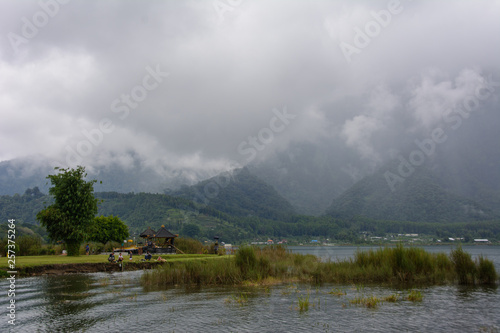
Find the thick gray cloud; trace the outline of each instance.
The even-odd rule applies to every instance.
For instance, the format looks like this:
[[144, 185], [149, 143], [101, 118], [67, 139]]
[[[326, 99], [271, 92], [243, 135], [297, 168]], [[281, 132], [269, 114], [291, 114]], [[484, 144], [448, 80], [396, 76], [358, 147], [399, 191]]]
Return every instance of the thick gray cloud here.
[[[395, 139], [412, 133], [428, 131], [442, 119], [444, 111], [469, 97], [489, 74], [498, 72], [500, 53], [500, 1], [415, 2], [403, 1], [226, 1], [72, 1], [62, 4], [55, 0], [25, 1], [5, 0], [0, 6], [0, 160], [35, 154], [46, 156], [62, 164], [79, 162], [90, 166], [107, 164], [112, 161], [128, 166], [137, 152], [148, 166], [153, 166], [160, 172], [176, 169], [218, 170], [257, 159], [264, 159], [277, 149], [284, 149], [293, 141], [329, 140], [339, 142], [357, 152], [362, 159], [377, 165], [400, 145]], [[282, 119], [285, 110], [290, 117]]]

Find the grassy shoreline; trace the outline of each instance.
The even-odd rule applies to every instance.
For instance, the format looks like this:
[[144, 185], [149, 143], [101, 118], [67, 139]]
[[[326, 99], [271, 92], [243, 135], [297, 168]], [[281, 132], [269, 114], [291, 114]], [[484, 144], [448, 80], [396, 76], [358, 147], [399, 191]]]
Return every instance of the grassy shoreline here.
[[[281, 246], [270, 246], [262, 248], [244, 246], [233, 256], [224, 256], [197, 254], [161, 255], [165, 262], [155, 261], [159, 256], [153, 256], [152, 262], [141, 262], [142, 256], [134, 256], [133, 261], [124, 260], [124, 271], [155, 268], [142, 275], [142, 283], [145, 287], [160, 288], [177, 285], [269, 285], [290, 282], [304, 282], [316, 284], [327, 283], [341, 283], [434, 285], [455, 283], [472, 285], [479, 284], [495, 285], [499, 278], [491, 261], [481, 256], [475, 260], [459, 246], [448, 254], [442, 253], [431, 253], [417, 247], [405, 247], [400, 244], [394, 247], [386, 247], [375, 249], [358, 249], [352, 258], [341, 261], [321, 262], [317, 256], [294, 253]], [[118, 265], [107, 262], [107, 255], [73, 256], [46, 256], [16, 257], [16, 269], [19, 277], [37, 275], [118, 271], [123, 270]], [[0, 261], [0, 276], [8, 275], [8, 258], [2, 257]]]
[[[118, 264], [107, 262], [108, 255], [92, 255], [88, 256], [84, 255], [78, 256], [48, 255], [43, 256], [17, 256], [14, 270], [18, 272], [17, 277], [34, 276], [48, 274], [58, 274], [75, 273], [120, 271]], [[158, 255], [154, 255], [151, 261], [146, 262], [140, 261], [144, 256], [134, 256], [131, 262], [127, 256], [124, 257], [124, 264], [125, 270], [133, 270], [148, 269], [163, 263], [158, 261]], [[196, 260], [207, 260], [221, 258], [215, 255], [195, 254], [178, 254], [176, 255], [159, 255], [168, 262], [182, 262]], [[8, 266], [8, 257], [0, 257], [0, 277], [7, 276], [7, 271], [12, 270]]]

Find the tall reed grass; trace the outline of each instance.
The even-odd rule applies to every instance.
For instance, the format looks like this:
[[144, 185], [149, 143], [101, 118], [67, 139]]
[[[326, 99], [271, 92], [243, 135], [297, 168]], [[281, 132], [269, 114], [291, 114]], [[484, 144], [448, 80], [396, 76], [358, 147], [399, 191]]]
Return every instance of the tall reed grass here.
[[283, 246], [271, 246], [261, 249], [248, 246], [241, 247], [233, 258], [220, 257], [216, 260], [176, 262], [168, 262], [160, 268], [144, 273], [142, 280], [145, 286], [158, 287], [189, 284], [204, 285], [238, 285], [246, 283], [267, 284], [274, 282], [288, 282], [295, 281], [315, 283], [372, 283], [395, 284], [444, 284], [457, 282], [461, 284], [495, 284], [498, 278], [493, 263], [482, 256], [475, 262], [460, 247], [452, 251], [450, 256], [443, 253], [430, 253], [421, 248], [405, 247], [401, 244], [392, 248], [388, 247], [365, 251], [356, 251], [354, 258], [336, 262], [321, 262], [316, 256], [291, 253]]

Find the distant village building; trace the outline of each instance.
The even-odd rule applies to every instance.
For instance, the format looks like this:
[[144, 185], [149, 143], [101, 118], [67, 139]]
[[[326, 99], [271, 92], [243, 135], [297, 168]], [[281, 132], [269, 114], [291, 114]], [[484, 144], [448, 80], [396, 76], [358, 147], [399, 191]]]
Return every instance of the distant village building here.
[[474, 242], [477, 243], [489, 243], [489, 240], [487, 239], [474, 239]]

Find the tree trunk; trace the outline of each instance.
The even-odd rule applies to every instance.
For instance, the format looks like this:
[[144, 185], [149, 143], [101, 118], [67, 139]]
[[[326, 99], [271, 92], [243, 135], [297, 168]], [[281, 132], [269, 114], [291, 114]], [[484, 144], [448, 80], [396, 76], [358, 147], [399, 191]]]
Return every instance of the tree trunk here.
[[81, 242], [77, 241], [66, 241], [67, 253], [68, 251], [68, 256], [78, 256], [80, 255], [79, 251]]

